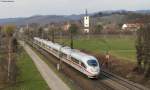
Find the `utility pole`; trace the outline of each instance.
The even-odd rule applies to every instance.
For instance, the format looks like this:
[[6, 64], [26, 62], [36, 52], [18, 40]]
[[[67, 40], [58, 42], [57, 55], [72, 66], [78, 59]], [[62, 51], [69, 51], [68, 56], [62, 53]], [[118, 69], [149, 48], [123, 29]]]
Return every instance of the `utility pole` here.
[[60, 70], [61, 69], [62, 61], [61, 59], [64, 58], [62, 56], [61, 49], [66, 45], [62, 45], [64, 46], [60, 47], [59, 54], [59, 63], [57, 65], [57, 70]]

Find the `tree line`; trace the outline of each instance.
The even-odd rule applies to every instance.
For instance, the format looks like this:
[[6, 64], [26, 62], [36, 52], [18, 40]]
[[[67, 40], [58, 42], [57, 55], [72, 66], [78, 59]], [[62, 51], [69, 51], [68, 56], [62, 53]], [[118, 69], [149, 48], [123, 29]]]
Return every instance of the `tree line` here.
[[[73, 48], [73, 42], [74, 38], [78, 35], [76, 34], [79, 34], [80, 30], [78, 29], [80, 29], [77, 24], [73, 23], [72, 22], [68, 30], [69, 31], [63, 31], [63, 29], [61, 27], [54, 23], [50, 24], [47, 28], [41, 27], [43, 26], [38, 26], [38, 24], [33, 24], [35, 23], [31, 24], [25, 27], [24, 31], [23, 35], [24, 34], [26, 39], [30, 39], [31, 41], [34, 37], [38, 37], [49, 40], [55, 43], [57, 38], [57, 40], [59, 39], [63, 39], [61, 38], [66, 37], [70, 39], [70, 47]], [[62, 44], [64, 44], [63, 42]]]

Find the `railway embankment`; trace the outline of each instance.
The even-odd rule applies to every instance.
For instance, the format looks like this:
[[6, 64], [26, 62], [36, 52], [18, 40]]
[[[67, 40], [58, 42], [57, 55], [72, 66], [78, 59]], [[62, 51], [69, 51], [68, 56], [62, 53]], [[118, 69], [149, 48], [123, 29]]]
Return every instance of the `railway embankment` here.
[[48, 85], [52, 90], [61, 90], [59, 89], [64, 90], [70, 90], [70, 89], [57, 75], [53, 72], [54, 71], [50, 69], [52, 68], [48, 68], [50, 67], [42, 60], [41, 59], [29, 46], [25, 44], [26, 45], [23, 45], [24, 48], [28, 54], [28, 56], [29, 54], [35, 64], [40, 73]]

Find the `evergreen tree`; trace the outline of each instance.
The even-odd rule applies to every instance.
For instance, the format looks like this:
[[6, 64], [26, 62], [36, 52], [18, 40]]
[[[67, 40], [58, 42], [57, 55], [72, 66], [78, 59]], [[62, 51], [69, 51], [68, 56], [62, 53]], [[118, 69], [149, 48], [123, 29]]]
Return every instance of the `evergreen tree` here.
[[136, 48], [137, 62], [137, 68], [139, 72], [142, 70], [142, 66], [143, 52], [143, 48], [142, 35], [142, 30], [140, 28], [137, 32], [137, 35]]
[[[144, 71], [144, 73], [145, 77], [149, 77], [150, 73], [150, 34], [149, 36], [150, 32], [150, 24], [148, 24], [142, 27], [142, 28], [138, 30], [137, 35], [137, 46], [136, 44], [137, 55], [138, 69], [141, 69], [139, 70], [143, 69]], [[143, 62], [143, 67], [142, 65]]]

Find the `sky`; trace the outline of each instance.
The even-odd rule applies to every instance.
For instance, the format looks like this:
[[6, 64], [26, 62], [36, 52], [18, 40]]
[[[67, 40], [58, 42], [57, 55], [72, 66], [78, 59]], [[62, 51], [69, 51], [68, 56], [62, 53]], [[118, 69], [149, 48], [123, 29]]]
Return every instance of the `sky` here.
[[[121, 9], [128, 10], [145, 10], [150, 9], [150, 0], [13, 0], [16, 2], [0, 2], [0, 18], [6, 18], [23, 17], [27, 17], [35, 15], [64, 15], [79, 14], [83, 14], [86, 8], [87, 10], [88, 8], [88, 12], [91, 13], [99, 11], [112, 10], [123, 10]], [[1, 1], [3, 0], [0, 0]]]

